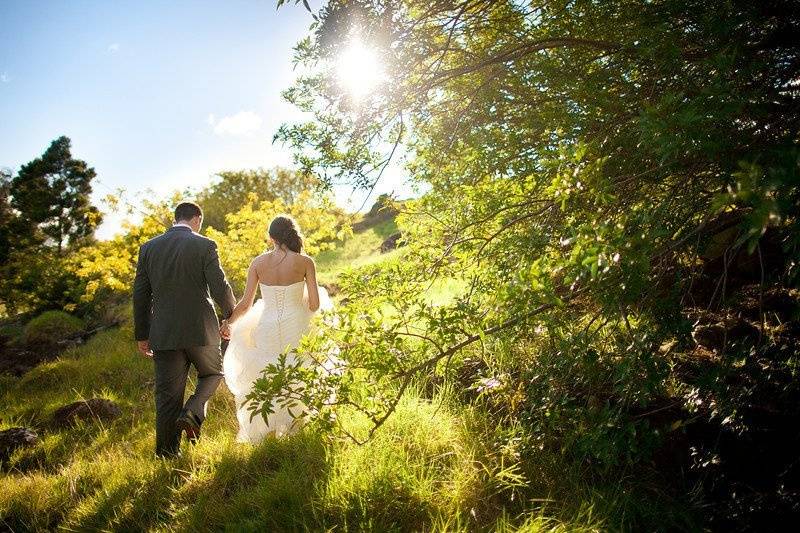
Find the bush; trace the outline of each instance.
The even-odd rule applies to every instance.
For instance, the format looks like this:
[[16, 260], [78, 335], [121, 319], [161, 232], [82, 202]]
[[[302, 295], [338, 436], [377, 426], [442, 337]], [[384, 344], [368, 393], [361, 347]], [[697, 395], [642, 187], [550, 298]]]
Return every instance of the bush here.
[[28, 344], [53, 344], [63, 338], [79, 332], [84, 329], [84, 324], [81, 319], [62, 311], [46, 311], [37, 317], [31, 320], [25, 327], [23, 339]]

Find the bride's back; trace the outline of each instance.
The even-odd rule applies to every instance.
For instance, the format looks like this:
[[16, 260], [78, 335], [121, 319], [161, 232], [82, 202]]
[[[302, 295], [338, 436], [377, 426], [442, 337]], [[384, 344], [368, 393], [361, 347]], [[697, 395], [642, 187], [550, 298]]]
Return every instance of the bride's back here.
[[301, 282], [305, 279], [310, 258], [306, 256], [290, 251], [278, 250], [274, 250], [257, 257], [254, 262], [259, 283], [266, 285], [277, 286], [286, 286]]

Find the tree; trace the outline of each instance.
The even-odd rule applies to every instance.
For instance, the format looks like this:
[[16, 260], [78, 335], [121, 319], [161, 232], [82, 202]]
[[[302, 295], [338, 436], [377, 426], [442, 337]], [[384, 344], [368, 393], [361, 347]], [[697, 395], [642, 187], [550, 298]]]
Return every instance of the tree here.
[[260, 168], [248, 170], [232, 170], [220, 172], [218, 176], [220, 180], [204, 189], [198, 194], [197, 199], [204, 212], [204, 225], [224, 232], [227, 228], [226, 215], [240, 210], [249, 200], [254, 193], [260, 201], [272, 201], [279, 200], [286, 204], [293, 204], [301, 192], [313, 189], [317, 184], [317, 180], [310, 174], [297, 172], [282, 168], [268, 170]]
[[[175, 192], [166, 200], [158, 201], [143, 199], [138, 202], [138, 212], [143, 215], [142, 220], [136, 224], [124, 219], [121, 225], [122, 232], [107, 240], [92, 242], [72, 252], [65, 262], [65, 269], [75, 281], [71, 296], [74, 302], [85, 305], [105, 301], [111, 295], [130, 295], [135, 275], [139, 247], [150, 239], [162, 233], [170, 227], [174, 218], [173, 213], [174, 206], [186, 197], [184, 193]], [[120, 198], [116, 196], [109, 196], [106, 200], [114, 210], [119, 208]]]
[[[437, 379], [470, 358], [479, 361], [473, 388], [481, 391], [481, 373], [499, 384], [482, 399], [513, 420], [530, 455], [552, 448], [602, 472], [622, 464], [643, 466], [673, 428], [700, 416], [716, 435], [756, 431], [743, 413], [758, 410], [755, 389], [795, 417], [798, 394], [792, 380], [796, 347], [784, 349], [779, 335], [771, 336], [763, 312], [756, 346], [726, 344], [723, 362], [698, 374], [687, 304], [698, 285], [712, 288], [698, 313], [733, 303], [728, 265], [738, 256], [757, 264], [756, 293], [800, 282], [800, 100], [800, 11], [792, 0], [702, 2], [698, 0], [608, 1], [339, 0], [324, 3], [313, 34], [298, 44], [295, 57], [308, 70], [285, 95], [315, 120], [282, 127], [277, 137], [293, 146], [297, 163], [329, 184], [344, 182], [372, 189], [391, 159], [403, 153], [410, 177], [427, 193], [403, 206], [398, 223], [408, 244], [401, 261], [363, 268], [339, 280], [348, 302], [326, 332], [347, 364], [341, 375], [322, 378], [317, 373], [281, 363], [271, 367], [253, 389], [252, 407], [264, 409], [277, 396], [310, 405], [307, 415], [330, 428], [337, 405], [360, 412], [378, 429], [413, 382]], [[334, 66], [355, 35], [379, 57], [388, 78], [359, 100], [342, 91]], [[744, 508], [755, 514], [779, 506], [786, 488], [782, 475], [757, 481], [774, 488], [743, 499], [732, 482], [728, 517]], [[703, 252], [721, 228], [729, 229], [717, 271], [704, 270]], [[462, 282], [452, 301], [434, 306], [424, 295], [439, 280]], [[319, 362], [327, 347], [312, 338], [300, 350]], [[658, 406], [682, 406], [666, 426], [650, 414], [667, 412]], [[722, 454], [718, 441], [701, 441], [696, 448]], [[778, 470], [789, 468], [795, 458], [783, 454]], [[774, 263], [764, 251], [767, 246], [779, 249]], [[335, 405], [329, 405], [330, 387], [337, 389]], [[760, 455], [755, 444], [741, 456]], [[714, 407], [696, 410], [699, 401]]]
[[[283, 126], [276, 137], [293, 146], [301, 169], [321, 176], [326, 186], [341, 181], [371, 189], [395, 154], [406, 152], [410, 177], [428, 193], [404, 206], [399, 222], [408, 245], [403, 263], [364, 271], [341, 281], [350, 304], [329, 336], [338, 340], [353, 372], [342, 374], [338, 401], [360, 409], [379, 427], [412, 381], [438, 371], [457, 354], [494, 337], [498, 343], [536, 344], [538, 329], [549, 332], [552, 353], [571, 354], [575, 384], [587, 378], [590, 364], [602, 364], [606, 374], [624, 371], [625, 378], [606, 385], [617, 403], [615, 424], [645, 424], [625, 417], [635, 402], [647, 402], [667, 386], [658, 352], [661, 340], [680, 332], [659, 325], [676, 318], [680, 293], [689, 287], [694, 265], [721, 213], [736, 213], [736, 236], [725, 253], [756, 252], [767, 229], [778, 229], [788, 255], [787, 277], [800, 261], [800, 147], [800, 92], [798, 88], [800, 12], [793, 1], [707, 2], [692, 0], [574, 2], [558, 0], [531, 3], [510, 1], [330, 1], [322, 8], [315, 33], [297, 46], [297, 61], [310, 69], [285, 96], [303, 110], [314, 114], [313, 122]], [[341, 91], [332, 67], [354, 31], [381, 59], [389, 79], [357, 102]], [[310, 373], [274, 367], [269, 374], [285, 387], [279, 394], [297, 395], [321, 417], [329, 390], [309, 386]], [[464, 290], [448, 305], [431, 306], [423, 297], [433, 280], [455, 278], [463, 282]], [[617, 437], [618, 449], [603, 452], [605, 461], [617, 461], [630, 442]], [[561, 383], [568, 374], [560, 362], [539, 371], [559, 375], [550, 383]], [[271, 398], [267, 392], [253, 399], [265, 406]], [[558, 394], [547, 389], [532, 403]], [[594, 322], [604, 329], [588, 339]], [[530, 412], [554, 412], [552, 405]], [[551, 423], [531, 417], [530, 425]], [[572, 442], [587, 443], [583, 434]]]
[[91, 182], [96, 172], [84, 162], [73, 158], [70, 151], [70, 139], [61, 137], [51, 143], [42, 156], [22, 166], [16, 177], [6, 172], [0, 179], [0, 281], [0, 300], [7, 312], [12, 313], [73, 306], [76, 302], [72, 297], [76, 280], [67, 267], [69, 255], [89, 240], [101, 219], [100, 211], [90, 203]]
[[90, 197], [92, 190], [91, 181], [97, 173], [83, 161], [73, 158], [70, 150], [71, 140], [63, 135], [52, 142], [42, 156], [22, 166], [10, 183], [11, 205], [15, 210], [19, 225], [26, 231], [17, 235], [15, 246], [33, 245], [45, 242], [54, 244], [59, 252], [69, 243], [92, 235], [102, 218], [97, 208], [91, 205]]

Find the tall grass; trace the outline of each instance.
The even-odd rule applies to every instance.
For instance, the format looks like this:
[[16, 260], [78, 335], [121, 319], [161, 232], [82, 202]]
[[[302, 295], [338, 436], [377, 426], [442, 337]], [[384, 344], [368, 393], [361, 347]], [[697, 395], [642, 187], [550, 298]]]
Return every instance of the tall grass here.
[[[88, 343], [26, 373], [23, 377], [0, 379], [0, 409], [4, 413], [0, 429], [18, 425], [34, 426], [42, 439], [34, 448], [16, 451], [2, 467], [5, 473], [0, 482], [0, 524], [14, 531], [62, 529], [71, 530], [231, 530], [235, 531], [336, 530], [410, 531], [415, 530], [465, 530], [490, 524], [497, 516], [507, 531], [512, 521], [485, 506], [494, 487], [474, 424], [444, 394], [427, 401], [414, 391], [403, 400], [394, 416], [373, 441], [363, 446], [306, 431], [284, 439], [268, 439], [256, 446], [234, 442], [236, 424], [233, 398], [224, 387], [212, 398], [202, 439], [196, 447], [184, 447], [184, 457], [170, 462], [153, 457], [154, 423], [152, 362], [139, 356], [134, 350], [129, 327], [97, 334]], [[109, 398], [121, 405], [123, 415], [112, 423], [85, 422], [60, 430], [50, 422], [54, 410], [68, 402], [98, 396]], [[367, 420], [343, 413], [352, 432], [367, 427]], [[534, 531], [553, 529], [548, 521], [533, 521], [543, 527]]]
[[[647, 506], [657, 498], [641, 498], [620, 485], [601, 488], [584, 480], [579, 466], [566, 464], [557, 454], [521, 457], [514, 445], [525, 432], [503, 425], [478, 404], [465, 406], [454, 399], [459, 396], [446, 387], [412, 389], [373, 440], [362, 446], [307, 430], [283, 439], [269, 438], [256, 446], [235, 442], [236, 424], [234, 399], [223, 384], [210, 403], [202, 437], [197, 447], [184, 446], [184, 457], [170, 461], [154, 458], [153, 363], [135, 352], [130, 326], [98, 333], [89, 342], [37, 367], [20, 378], [0, 375], [0, 430], [19, 425], [35, 427], [42, 440], [35, 447], [16, 451], [0, 468], [0, 530], [137, 531], [467, 531], [482, 530], [538, 532], [591, 531], [626, 528], [625, 514], [631, 506]], [[361, 232], [316, 258], [321, 280], [330, 283], [347, 268], [401, 257], [402, 249], [379, 255], [380, 243], [397, 228], [391, 220]], [[61, 430], [52, 424], [53, 411], [69, 402], [99, 396], [116, 401], [123, 415], [110, 423], [85, 422]], [[461, 286], [455, 280], [435, 285], [427, 295], [433, 304], [449, 301]], [[354, 413], [339, 413], [351, 433], [365, 432], [370, 422]], [[656, 501], [652, 513], [663, 510]]]

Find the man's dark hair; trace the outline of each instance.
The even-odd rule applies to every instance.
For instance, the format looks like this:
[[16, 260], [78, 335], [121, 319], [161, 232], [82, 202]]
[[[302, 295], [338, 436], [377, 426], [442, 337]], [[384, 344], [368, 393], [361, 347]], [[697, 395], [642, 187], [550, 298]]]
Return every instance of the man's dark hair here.
[[187, 221], [196, 216], [202, 216], [202, 209], [196, 203], [190, 202], [181, 202], [175, 209], [174, 214], [176, 222], [181, 221]]

